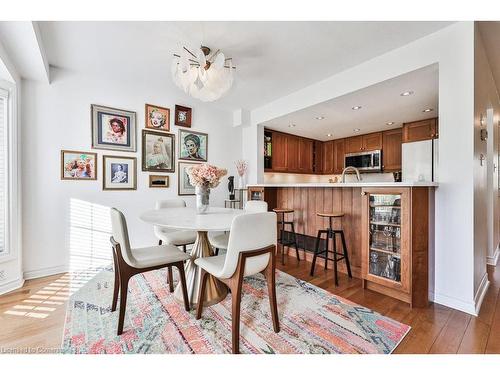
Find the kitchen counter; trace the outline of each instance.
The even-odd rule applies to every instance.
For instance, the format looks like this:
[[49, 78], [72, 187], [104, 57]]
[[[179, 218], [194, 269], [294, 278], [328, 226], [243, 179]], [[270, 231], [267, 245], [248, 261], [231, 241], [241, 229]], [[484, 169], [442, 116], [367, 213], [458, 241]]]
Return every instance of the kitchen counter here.
[[292, 188], [296, 187], [315, 188], [315, 187], [322, 188], [337, 188], [370, 187], [437, 187], [440, 185], [435, 182], [357, 182], [335, 183], [327, 183], [321, 182], [319, 183], [275, 183], [253, 184], [249, 184], [248, 187], [261, 187]]

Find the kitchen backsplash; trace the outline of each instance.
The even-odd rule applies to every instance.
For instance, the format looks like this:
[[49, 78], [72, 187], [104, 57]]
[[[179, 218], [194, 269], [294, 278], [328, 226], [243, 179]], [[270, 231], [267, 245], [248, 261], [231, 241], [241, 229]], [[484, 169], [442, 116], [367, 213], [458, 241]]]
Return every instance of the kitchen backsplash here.
[[[341, 175], [313, 175], [303, 174], [281, 173], [264, 173], [264, 183], [304, 183], [327, 182], [336, 176], [338, 181], [340, 181]], [[393, 182], [394, 178], [392, 173], [365, 173], [361, 174], [362, 182]], [[356, 175], [347, 174], [346, 177], [346, 182], [357, 182]]]

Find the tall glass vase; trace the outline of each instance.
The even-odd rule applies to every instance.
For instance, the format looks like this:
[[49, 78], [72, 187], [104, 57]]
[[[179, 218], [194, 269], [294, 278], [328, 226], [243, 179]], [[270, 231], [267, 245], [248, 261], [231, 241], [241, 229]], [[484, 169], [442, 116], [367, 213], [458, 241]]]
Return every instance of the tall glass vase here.
[[205, 214], [208, 209], [209, 205], [210, 187], [209, 189], [208, 184], [203, 184], [203, 185], [195, 187], [196, 201], [196, 209], [198, 214]]
[[239, 181], [238, 179], [239, 187], [240, 189], [244, 189], [246, 188], [246, 184], [245, 175], [239, 175]]

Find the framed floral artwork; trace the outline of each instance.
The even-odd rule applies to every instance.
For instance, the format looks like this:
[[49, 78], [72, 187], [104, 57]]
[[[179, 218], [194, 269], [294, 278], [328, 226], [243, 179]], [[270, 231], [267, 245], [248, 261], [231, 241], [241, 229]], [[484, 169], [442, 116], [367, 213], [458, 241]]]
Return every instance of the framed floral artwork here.
[[202, 163], [182, 162], [178, 162], [178, 195], [195, 195], [195, 186], [190, 183], [189, 177], [187, 173], [187, 169], [195, 165], [201, 164]]
[[146, 104], [145, 107], [145, 128], [161, 131], [170, 131], [170, 109], [154, 105]]
[[103, 190], [137, 190], [137, 158], [131, 157], [124, 157], [108, 155], [103, 155]]
[[92, 148], [97, 149], [102, 149], [119, 151], [136, 152], [136, 113], [129, 111], [91, 104], [92, 134]]
[[97, 180], [97, 154], [83, 151], [77, 151], [61, 150], [61, 180]]
[[208, 134], [204, 133], [196, 132], [180, 129], [179, 132], [179, 160], [198, 161], [207, 161], [208, 147]]
[[188, 107], [177, 105], [175, 105], [175, 125], [178, 126], [191, 128], [192, 113], [192, 109]]
[[175, 172], [175, 155], [174, 151], [175, 147], [175, 134], [146, 130], [142, 130], [142, 170], [145, 171], [168, 172]]

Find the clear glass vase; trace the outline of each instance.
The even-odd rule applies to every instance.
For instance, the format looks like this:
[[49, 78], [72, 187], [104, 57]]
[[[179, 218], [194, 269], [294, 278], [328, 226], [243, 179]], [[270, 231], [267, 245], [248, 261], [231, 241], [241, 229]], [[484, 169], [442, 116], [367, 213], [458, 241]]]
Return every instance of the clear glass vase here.
[[196, 186], [195, 188], [196, 200], [196, 209], [198, 214], [204, 214], [208, 210], [209, 204], [210, 188], [206, 185], [202, 185], [200, 186]]

